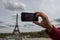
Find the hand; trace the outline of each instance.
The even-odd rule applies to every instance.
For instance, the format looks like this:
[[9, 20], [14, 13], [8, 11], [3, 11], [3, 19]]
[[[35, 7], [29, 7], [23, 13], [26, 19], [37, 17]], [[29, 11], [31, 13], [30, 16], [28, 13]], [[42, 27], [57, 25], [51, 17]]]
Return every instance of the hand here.
[[52, 26], [47, 16], [48, 15], [46, 15], [42, 12], [36, 12], [36, 17], [41, 17], [42, 19], [42, 21], [40, 22], [36, 21], [32, 22], [38, 25], [44, 27], [42, 28], [46, 28], [50, 30], [52, 27]]

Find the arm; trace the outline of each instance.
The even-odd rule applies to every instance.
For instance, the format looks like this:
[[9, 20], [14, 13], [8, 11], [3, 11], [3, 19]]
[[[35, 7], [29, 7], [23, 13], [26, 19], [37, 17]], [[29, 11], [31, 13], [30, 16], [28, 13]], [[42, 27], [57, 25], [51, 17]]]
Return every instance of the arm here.
[[60, 40], [60, 30], [56, 28], [53, 26], [53, 27], [50, 31], [46, 29], [46, 33], [49, 35], [51, 39], [56, 40]]
[[36, 12], [36, 18], [37, 16], [42, 18], [42, 21], [40, 22], [36, 21], [32, 22], [44, 28], [46, 28], [46, 33], [54, 40], [60, 40], [60, 31], [56, 28], [53, 26], [52, 25], [49, 20], [47, 16], [48, 15], [46, 15], [42, 12]]

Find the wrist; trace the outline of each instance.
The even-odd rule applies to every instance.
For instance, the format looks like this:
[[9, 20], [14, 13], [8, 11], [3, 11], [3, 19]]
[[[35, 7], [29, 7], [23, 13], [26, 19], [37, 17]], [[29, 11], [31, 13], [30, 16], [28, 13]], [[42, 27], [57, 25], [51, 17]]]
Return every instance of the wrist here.
[[47, 30], [50, 32], [53, 28], [53, 25], [49, 25], [51, 26], [48, 26]]

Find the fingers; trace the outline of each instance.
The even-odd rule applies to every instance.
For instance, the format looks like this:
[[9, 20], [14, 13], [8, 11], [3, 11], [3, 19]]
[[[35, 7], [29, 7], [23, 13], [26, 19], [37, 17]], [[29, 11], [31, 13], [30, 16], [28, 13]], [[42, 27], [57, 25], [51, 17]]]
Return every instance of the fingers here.
[[36, 17], [39, 17], [40, 16], [40, 12], [34, 12], [36, 13]]
[[33, 21], [33, 23], [37, 24], [35, 25], [39, 25], [41, 24], [37, 21]]
[[42, 12], [35, 12], [37, 17], [39, 17], [39, 16], [43, 18], [41, 19], [48, 19], [47, 15], [46, 15]]

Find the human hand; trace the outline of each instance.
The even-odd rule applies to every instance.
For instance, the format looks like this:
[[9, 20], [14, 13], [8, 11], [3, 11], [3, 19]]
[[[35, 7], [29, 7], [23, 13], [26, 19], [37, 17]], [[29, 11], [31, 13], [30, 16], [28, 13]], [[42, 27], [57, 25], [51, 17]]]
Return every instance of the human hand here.
[[52, 27], [52, 25], [49, 20], [47, 15], [46, 15], [42, 12], [36, 12], [36, 17], [41, 17], [42, 19], [42, 21], [41, 22], [35, 21], [32, 22], [44, 28], [46, 28], [50, 30]]

